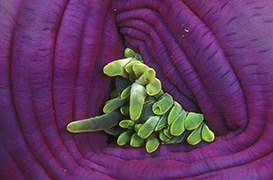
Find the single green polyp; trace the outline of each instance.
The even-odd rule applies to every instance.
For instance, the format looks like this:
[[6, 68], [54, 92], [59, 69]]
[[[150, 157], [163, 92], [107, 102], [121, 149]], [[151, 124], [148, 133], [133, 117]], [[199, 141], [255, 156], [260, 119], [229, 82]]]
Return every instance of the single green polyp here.
[[185, 130], [184, 124], [185, 122], [186, 112], [183, 110], [180, 114], [174, 121], [171, 125], [170, 127], [170, 131], [173, 136], [178, 136], [182, 134]]
[[117, 144], [121, 146], [122, 146], [130, 142], [131, 137], [133, 133], [133, 131], [134, 130], [130, 129], [126, 131], [125, 131], [119, 135], [118, 139], [117, 140]]
[[121, 96], [120, 94], [121, 99], [124, 99], [130, 95], [131, 87], [131, 85], [129, 86], [122, 91]]
[[126, 48], [124, 52], [124, 56], [128, 58], [129, 57], [134, 57], [136, 54], [132, 49], [128, 48]]
[[153, 132], [154, 132], [155, 127], [157, 124], [160, 118], [160, 116], [153, 116], [149, 118], [138, 131], [138, 136], [144, 139], [145, 139]]
[[138, 78], [142, 75], [143, 75], [145, 71], [149, 68], [147, 65], [139, 63], [133, 65], [133, 70], [136, 77]]
[[125, 67], [126, 72], [130, 75], [133, 76], [131, 75], [136, 76], [134, 74], [133, 67], [134, 65], [139, 64], [143, 64], [139, 61], [137, 60], [133, 60], [129, 62]]
[[215, 136], [214, 134], [209, 128], [206, 124], [207, 123], [203, 123], [202, 134], [202, 138], [204, 141], [211, 142], [214, 140]]
[[119, 126], [123, 128], [133, 127], [135, 123], [134, 121], [130, 120], [123, 120], [119, 122]]
[[151, 81], [151, 82], [146, 85], [147, 94], [150, 96], [154, 96], [160, 92], [162, 85], [161, 87], [161, 83], [159, 79], [155, 78]]
[[86, 132], [93, 132], [97, 131], [110, 129], [112, 127], [116, 126], [123, 117], [119, 112], [113, 112], [98, 116], [91, 118], [72, 122], [67, 125], [67, 129], [68, 131], [73, 133]]
[[107, 113], [112, 112], [118, 109], [119, 108], [129, 100], [127, 99], [122, 99], [121, 97], [117, 97], [108, 101], [107, 102], [104, 107], [103, 110], [104, 113]]
[[171, 96], [167, 93], [165, 93], [155, 104], [154, 102], [153, 108], [153, 112], [157, 115], [163, 115], [165, 113], [170, 109], [173, 104], [173, 100], [172, 96]]
[[114, 61], [108, 64], [103, 68], [103, 72], [107, 75], [111, 77], [117, 76], [121, 76], [125, 78], [129, 77], [128, 76], [128, 75], [125, 70], [124, 68], [126, 64], [132, 60], [132, 58], [127, 58], [125, 59]]
[[204, 119], [203, 115], [198, 113], [190, 112], [189, 112], [185, 120], [185, 128], [188, 130], [192, 130], [197, 128], [201, 123]]
[[168, 123], [170, 126], [177, 117], [178, 117], [182, 110], [182, 108], [180, 104], [175, 101], [174, 100], [174, 105], [171, 110], [168, 116]]
[[132, 120], [136, 120], [141, 116], [142, 108], [143, 110], [144, 101], [146, 97], [146, 90], [143, 86], [136, 83], [135, 82], [132, 86], [131, 91], [130, 102], [129, 109], [130, 117]]
[[144, 74], [139, 77], [140, 78], [136, 80], [136, 84], [137, 83], [144, 86], [145, 85], [149, 83], [156, 78], [155, 77], [156, 74], [154, 70], [155, 69], [149, 68], [144, 72]]
[[197, 145], [202, 139], [207, 142], [212, 142], [215, 137], [214, 133], [210, 130], [204, 119], [203, 115], [198, 113], [185, 111], [179, 103], [173, 100], [171, 95], [163, 91], [161, 81], [157, 79], [155, 70], [144, 64], [140, 54], [134, 52], [132, 49], [126, 48], [124, 53], [125, 59], [120, 59], [109, 63], [103, 68], [103, 72], [110, 77], [116, 77], [115, 82], [116, 89], [111, 94], [111, 100], [107, 101], [103, 109], [104, 115], [98, 116], [91, 118], [72, 122], [67, 125], [67, 130], [73, 133], [86, 132], [93, 132], [102, 130], [110, 135], [117, 136], [117, 144], [121, 146], [129, 144], [133, 147], [141, 147], [145, 146], [147, 152], [150, 153], [156, 151], [160, 144], [176, 144], [188, 142], [191, 145]]
[[134, 147], [140, 147], [144, 145], [145, 141], [145, 140], [138, 136], [137, 133], [134, 133], [131, 138], [130, 143], [131, 146]]
[[192, 132], [192, 133], [188, 136], [187, 141], [189, 144], [194, 145], [198, 144], [202, 139], [201, 138], [201, 132], [202, 126], [199, 126], [198, 128], [193, 131]]
[[153, 152], [159, 147], [160, 143], [158, 139], [155, 134], [153, 134], [147, 139], [146, 146], [146, 150], [148, 153], [152, 153]]

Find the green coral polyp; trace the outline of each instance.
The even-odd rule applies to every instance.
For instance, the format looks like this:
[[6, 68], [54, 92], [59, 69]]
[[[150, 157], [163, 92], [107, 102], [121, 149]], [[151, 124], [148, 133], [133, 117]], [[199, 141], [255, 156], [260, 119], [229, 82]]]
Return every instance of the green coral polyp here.
[[117, 60], [112, 62], [108, 64], [103, 68], [103, 72], [107, 75], [111, 77], [117, 76], [121, 76], [125, 78], [129, 77], [128, 76], [128, 75], [125, 70], [124, 68], [126, 64], [132, 60], [132, 58], [125, 58], [127, 59]]
[[145, 146], [147, 152], [150, 153], [156, 151], [160, 144], [177, 144], [187, 142], [191, 145], [195, 145], [202, 141], [211, 142], [215, 139], [215, 135], [209, 128], [205, 122], [203, 114], [185, 111], [179, 103], [173, 100], [172, 96], [162, 90], [162, 86], [160, 80], [156, 78], [156, 71], [144, 64], [140, 55], [127, 47], [124, 53], [125, 59], [120, 59], [109, 63], [103, 68], [103, 72], [107, 75], [111, 77], [117, 76], [115, 82], [116, 88], [111, 94], [112, 99], [106, 102], [103, 109], [104, 115], [82, 120], [72, 122], [67, 125], [67, 130], [73, 133], [86, 132], [91, 132], [103, 130], [107, 133], [114, 136], [118, 136], [117, 140], [117, 144], [121, 146], [129, 144], [133, 147], [141, 147]]

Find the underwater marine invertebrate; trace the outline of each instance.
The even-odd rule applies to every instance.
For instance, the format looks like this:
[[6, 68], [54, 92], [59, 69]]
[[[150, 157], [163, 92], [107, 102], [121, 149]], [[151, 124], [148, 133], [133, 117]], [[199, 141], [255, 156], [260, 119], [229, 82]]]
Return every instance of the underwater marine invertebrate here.
[[[150, 153], [154, 152], [158, 147], [160, 143], [181, 143], [186, 137], [189, 144], [194, 145], [198, 144], [202, 139], [209, 142], [212, 142], [214, 138], [214, 134], [203, 121], [204, 119], [202, 114], [191, 112], [189, 113], [182, 109], [181, 105], [173, 100], [172, 96], [164, 92], [161, 88], [161, 82], [156, 78], [155, 71], [143, 64], [139, 60], [135, 60], [136, 53], [127, 47], [123, 55], [128, 58], [111, 62], [104, 67], [104, 73], [110, 77], [119, 76], [129, 79], [116, 79], [117, 89], [113, 91], [113, 93], [117, 92], [113, 99], [107, 101], [103, 109], [104, 115], [92, 118], [72, 122], [67, 125], [67, 130], [73, 133], [86, 132], [91, 132], [103, 130], [111, 135], [119, 135], [116, 143], [122, 146], [130, 142], [130, 145], [134, 147], [141, 147], [146, 143], [146, 150]], [[127, 113], [124, 113], [125, 103], [129, 104], [129, 108]], [[160, 138], [159, 134], [163, 132], [165, 134], [164, 138]], [[125, 130], [123, 131], [119, 128], [113, 126], [118, 125]], [[183, 132], [186, 130], [192, 130], [192, 132]], [[176, 136], [180, 136], [179, 141], [178, 142]], [[188, 138], [185, 134], [189, 134]], [[128, 83], [130, 80], [132, 84]], [[128, 87], [124, 86], [125, 83]], [[137, 66], [141, 64], [143, 66]]]

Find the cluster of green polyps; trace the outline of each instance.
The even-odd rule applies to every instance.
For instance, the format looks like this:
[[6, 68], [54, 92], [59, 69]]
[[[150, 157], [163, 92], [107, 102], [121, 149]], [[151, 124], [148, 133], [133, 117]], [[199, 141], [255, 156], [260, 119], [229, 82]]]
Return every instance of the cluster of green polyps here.
[[117, 76], [115, 80], [116, 89], [111, 94], [111, 100], [107, 101], [103, 109], [104, 115], [78, 121], [71, 122], [67, 127], [68, 131], [75, 133], [82, 132], [92, 132], [102, 130], [111, 135], [118, 136], [117, 140], [117, 144], [122, 146], [128, 143], [134, 147], [140, 147], [145, 146], [148, 153], [150, 153], [156, 150], [160, 144], [169, 144], [187, 142], [192, 145], [196, 145], [202, 140], [209, 142], [213, 141], [215, 136], [204, 121], [203, 115], [198, 113], [185, 111], [178, 102], [174, 101], [171, 95], [163, 91], [160, 80], [156, 78], [156, 73], [154, 69], [150, 68], [142, 62], [141, 55], [126, 47], [125, 52], [125, 58], [111, 62], [105, 66], [103, 70], [105, 74], [111, 77]]

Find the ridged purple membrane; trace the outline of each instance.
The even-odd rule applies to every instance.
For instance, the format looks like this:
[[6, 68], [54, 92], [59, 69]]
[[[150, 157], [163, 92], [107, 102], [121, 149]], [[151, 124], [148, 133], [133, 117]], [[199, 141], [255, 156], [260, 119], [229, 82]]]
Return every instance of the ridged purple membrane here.
[[[68, 1], [26, 0], [1, 0], [0, 5], [0, 160], [0, 179], [177, 179], [273, 179], [273, 46], [273, 2], [265, 0], [258, 1], [244, 0], [214, 0], [210, 1], [190, 0], [181, 1], [177, 0], [112, 0], [72, 0]], [[104, 132], [71, 134], [65, 128], [69, 122], [101, 114], [102, 107], [108, 98], [113, 86], [111, 79], [102, 73], [102, 69], [108, 62], [121, 58], [123, 51], [126, 46], [140, 52], [146, 64], [155, 69], [165, 91], [170, 94], [188, 111], [202, 112], [208, 125], [216, 133], [216, 139], [211, 143], [203, 142], [196, 146], [191, 146], [186, 144], [162, 145], [154, 153], [148, 154], [144, 148], [121, 147], [114, 143], [107, 143], [108, 136]]]

